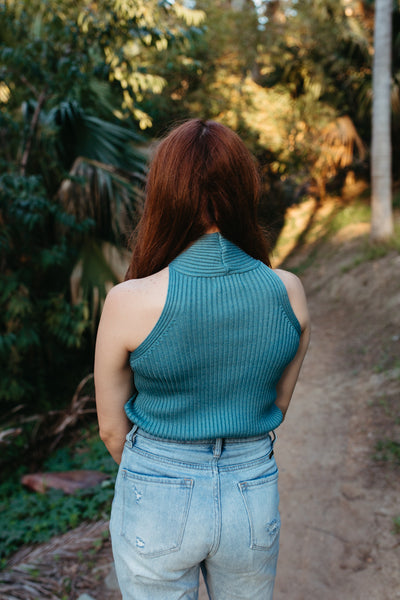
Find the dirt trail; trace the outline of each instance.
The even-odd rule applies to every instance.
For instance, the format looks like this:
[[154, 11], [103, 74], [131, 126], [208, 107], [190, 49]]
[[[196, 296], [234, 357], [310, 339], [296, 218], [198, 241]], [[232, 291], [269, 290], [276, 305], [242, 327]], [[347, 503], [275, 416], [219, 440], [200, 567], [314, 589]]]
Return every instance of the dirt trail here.
[[371, 421], [371, 404], [380, 382], [370, 371], [359, 367], [352, 354], [355, 312], [363, 307], [355, 304], [349, 314], [349, 306], [322, 304], [320, 294], [309, 297], [313, 326], [312, 341], [286, 421], [278, 431], [277, 460], [280, 471], [281, 514], [282, 518], [281, 546], [274, 600], [400, 600], [400, 536], [393, 534], [393, 518], [400, 514], [400, 482], [396, 471], [383, 473], [372, 459], [377, 433]]

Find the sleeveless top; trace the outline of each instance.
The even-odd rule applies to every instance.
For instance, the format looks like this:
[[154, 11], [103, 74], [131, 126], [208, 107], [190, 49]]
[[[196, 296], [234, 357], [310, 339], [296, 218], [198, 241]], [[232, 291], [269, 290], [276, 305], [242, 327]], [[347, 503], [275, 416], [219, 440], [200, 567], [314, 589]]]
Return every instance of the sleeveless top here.
[[300, 325], [293, 311], [283, 282], [269, 267], [248, 255], [218, 232], [204, 235], [170, 263], [167, 298], [161, 316], [148, 336], [130, 356], [130, 364], [134, 374], [135, 393], [125, 405], [127, 417], [145, 431], [160, 438], [184, 441], [207, 440], [219, 437], [248, 437], [266, 433], [278, 427], [282, 420], [282, 412], [274, 403], [276, 399], [276, 386], [286, 366], [294, 357], [298, 348], [301, 331]]

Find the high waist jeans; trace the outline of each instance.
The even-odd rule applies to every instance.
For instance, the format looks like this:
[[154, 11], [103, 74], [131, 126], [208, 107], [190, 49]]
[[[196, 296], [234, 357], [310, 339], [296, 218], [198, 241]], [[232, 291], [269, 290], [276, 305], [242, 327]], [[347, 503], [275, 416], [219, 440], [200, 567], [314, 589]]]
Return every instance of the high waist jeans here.
[[117, 575], [124, 600], [198, 600], [199, 568], [201, 567], [211, 600], [272, 600], [279, 545], [280, 518], [279, 514], [278, 473], [272, 449], [273, 444], [269, 435], [244, 439], [218, 439], [200, 442], [177, 442], [157, 439], [134, 427], [127, 438], [117, 479], [110, 526]]

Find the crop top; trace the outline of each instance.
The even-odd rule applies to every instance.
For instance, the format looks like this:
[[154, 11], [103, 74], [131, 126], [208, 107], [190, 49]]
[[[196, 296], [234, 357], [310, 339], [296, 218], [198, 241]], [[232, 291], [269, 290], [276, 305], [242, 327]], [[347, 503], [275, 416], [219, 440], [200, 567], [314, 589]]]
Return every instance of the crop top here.
[[125, 405], [126, 414], [131, 421], [147, 432], [160, 438], [184, 441], [207, 440], [219, 437], [239, 438], [259, 435], [277, 428], [282, 421], [282, 411], [275, 405], [277, 384], [285, 368], [297, 352], [301, 331], [300, 325], [292, 309], [286, 289], [280, 278], [268, 266], [252, 257], [217, 232], [203, 235], [170, 263], [167, 298], [160, 317], [149, 335], [130, 355], [130, 365], [134, 374], [135, 393]]

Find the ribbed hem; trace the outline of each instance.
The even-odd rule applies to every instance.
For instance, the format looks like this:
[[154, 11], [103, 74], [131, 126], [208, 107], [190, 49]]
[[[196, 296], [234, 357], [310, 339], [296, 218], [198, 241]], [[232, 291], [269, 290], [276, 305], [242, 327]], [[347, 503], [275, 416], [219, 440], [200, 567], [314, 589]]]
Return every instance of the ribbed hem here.
[[195, 418], [176, 421], [155, 420], [140, 412], [135, 405], [135, 395], [125, 404], [125, 411], [130, 421], [148, 433], [158, 438], [180, 441], [198, 441], [219, 438], [244, 438], [266, 434], [278, 428], [283, 420], [282, 411], [273, 403], [270, 408], [262, 417], [256, 421], [250, 418], [245, 425], [241, 420], [234, 419], [228, 424], [224, 415], [211, 415], [208, 420], [199, 421]]

